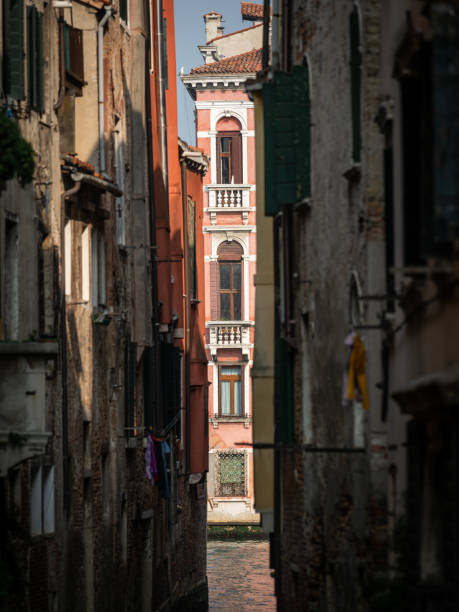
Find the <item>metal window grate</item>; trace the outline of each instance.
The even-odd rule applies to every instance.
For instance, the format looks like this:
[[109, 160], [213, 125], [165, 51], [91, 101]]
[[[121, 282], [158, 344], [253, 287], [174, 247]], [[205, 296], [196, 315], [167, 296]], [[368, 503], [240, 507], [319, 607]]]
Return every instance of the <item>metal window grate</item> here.
[[245, 457], [245, 452], [219, 452], [219, 468], [218, 473], [219, 479], [218, 488], [220, 496], [246, 496], [246, 490]]

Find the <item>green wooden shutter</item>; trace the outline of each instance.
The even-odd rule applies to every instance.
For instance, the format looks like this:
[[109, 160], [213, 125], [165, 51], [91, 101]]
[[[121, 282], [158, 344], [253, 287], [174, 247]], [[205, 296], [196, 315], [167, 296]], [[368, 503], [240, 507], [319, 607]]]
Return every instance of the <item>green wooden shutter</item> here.
[[120, 19], [121, 19], [127, 23], [128, 19], [128, 9], [127, 0], [119, 0], [119, 13]]
[[30, 106], [39, 112], [43, 112], [43, 99], [44, 95], [43, 86], [43, 15], [38, 12], [35, 7], [27, 6], [27, 53], [28, 75], [28, 95]]
[[279, 72], [275, 74], [272, 82], [263, 85], [265, 147], [265, 214], [269, 216], [275, 215], [287, 204], [293, 204], [310, 196], [310, 118], [309, 79], [307, 66], [295, 66], [291, 74]]
[[36, 59], [37, 63], [36, 67], [37, 73], [37, 94], [38, 98], [37, 109], [40, 113], [44, 113], [44, 75], [43, 38], [43, 14], [37, 12], [37, 50]]
[[16, 99], [21, 100], [25, 98], [24, 83], [24, 38], [23, 31], [24, 25], [23, 0], [4, 0], [3, 23], [4, 51], [3, 63], [4, 61], [3, 71], [4, 87], [7, 94]]
[[459, 237], [459, 73], [459, 10], [451, 6], [446, 9], [444, 4], [432, 4], [433, 50], [433, 133], [434, 165], [433, 172], [434, 194], [434, 238], [437, 248], [445, 247]]
[[358, 164], [361, 160], [361, 62], [360, 39], [360, 29], [358, 8], [354, 7], [349, 19], [350, 43], [350, 61], [351, 83], [351, 103], [352, 125], [352, 160]]

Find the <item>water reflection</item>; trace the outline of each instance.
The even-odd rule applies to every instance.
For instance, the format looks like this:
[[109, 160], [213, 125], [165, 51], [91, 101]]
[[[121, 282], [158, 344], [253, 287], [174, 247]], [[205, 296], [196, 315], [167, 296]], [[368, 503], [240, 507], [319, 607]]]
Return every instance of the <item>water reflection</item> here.
[[265, 541], [230, 541], [210, 540], [208, 543], [207, 554], [209, 594], [209, 610], [257, 610], [276, 611], [276, 604], [274, 594], [274, 582], [269, 569], [269, 543]]

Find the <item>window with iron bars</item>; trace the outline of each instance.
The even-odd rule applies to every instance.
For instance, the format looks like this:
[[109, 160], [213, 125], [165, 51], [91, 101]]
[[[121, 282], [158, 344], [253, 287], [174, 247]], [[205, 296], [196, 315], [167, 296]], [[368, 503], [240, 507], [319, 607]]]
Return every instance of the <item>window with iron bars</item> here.
[[245, 456], [245, 452], [229, 451], [218, 452], [218, 486], [217, 488], [219, 496], [246, 496], [246, 479]]

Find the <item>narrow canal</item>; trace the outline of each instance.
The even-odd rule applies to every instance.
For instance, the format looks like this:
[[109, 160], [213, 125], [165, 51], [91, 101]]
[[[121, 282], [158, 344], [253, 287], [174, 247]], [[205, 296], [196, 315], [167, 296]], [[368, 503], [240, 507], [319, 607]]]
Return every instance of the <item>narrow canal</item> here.
[[207, 568], [209, 591], [209, 610], [248, 611], [253, 610], [276, 611], [276, 604], [274, 594], [274, 583], [269, 566], [269, 543], [265, 541], [255, 541], [249, 540], [237, 541], [209, 540], [207, 551]]

